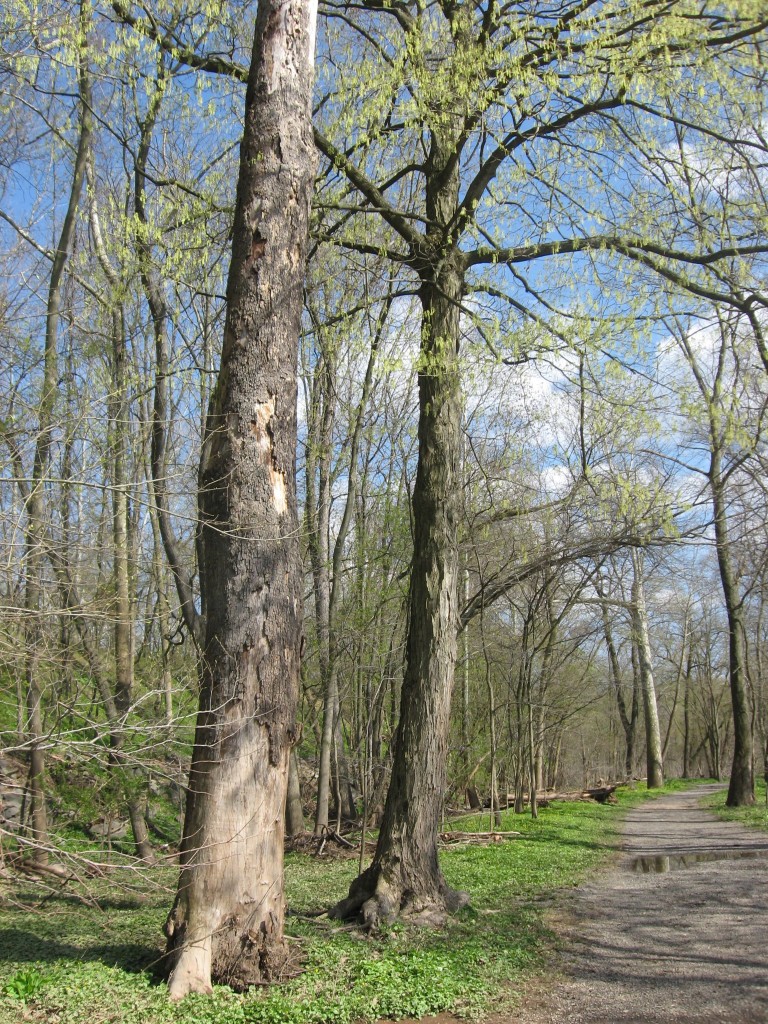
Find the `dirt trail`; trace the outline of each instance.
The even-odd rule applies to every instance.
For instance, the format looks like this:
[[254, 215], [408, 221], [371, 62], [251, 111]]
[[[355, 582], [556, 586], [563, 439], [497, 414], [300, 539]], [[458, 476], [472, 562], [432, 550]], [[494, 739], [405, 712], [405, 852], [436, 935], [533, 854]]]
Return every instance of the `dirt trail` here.
[[563, 951], [553, 966], [561, 976], [536, 985], [520, 1008], [518, 1022], [527, 1024], [768, 1024], [768, 835], [718, 820], [697, 805], [701, 795], [718, 787], [699, 787], [694, 791], [668, 795], [639, 806], [628, 815], [620, 859], [602, 875], [579, 888], [561, 908], [553, 924], [563, 939]]

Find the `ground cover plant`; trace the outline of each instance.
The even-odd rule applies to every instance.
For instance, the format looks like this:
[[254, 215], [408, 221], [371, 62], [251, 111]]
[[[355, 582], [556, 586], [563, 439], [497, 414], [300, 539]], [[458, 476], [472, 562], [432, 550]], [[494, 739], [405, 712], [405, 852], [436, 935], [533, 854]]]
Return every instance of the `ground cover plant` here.
[[[314, 915], [343, 895], [358, 867], [357, 857], [336, 860], [289, 853], [286, 865], [290, 934], [298, 976], [281, 984], [240, 994], [218, 985], [212, 997], [193, 996], [171, 1005], [160, 977], [161, 929], [177, 875], [172, 866], [93, 879], [82, 885], [5, 880], [6, 898], [0, 937], [0, 1023], [26, 1021], [59, 1024], [193, 1024], [341, 1024], [385, 1018], [417, 1017], [446, 1010], [472, 1017], [513, 1000], [523, 975], [540, 968], [551, 939], [542, 918], [556, 891], [576, 883], [613, 849], [625, 809], [646, 796], [645, 790], [621, 790], [617, 806], [558, 802], [540, 812], [539, 820], [505, 811], [500, 830], [516, 830], [521, 836], [481, 845], [456, 843], [442, 852], [442, 864], [449, 883], [472, 893], [472, 904], [440, 931], [397, 925], [374, 939]], [[451, 831], [484, 832], [491, 827], [486, 813], [451, 823]]]

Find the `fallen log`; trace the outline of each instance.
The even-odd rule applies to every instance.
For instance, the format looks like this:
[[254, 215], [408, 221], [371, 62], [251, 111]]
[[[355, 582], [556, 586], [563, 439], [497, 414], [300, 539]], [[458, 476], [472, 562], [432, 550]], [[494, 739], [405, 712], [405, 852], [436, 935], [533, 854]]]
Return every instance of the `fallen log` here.
[[515, 831], [496, 831], [494, 832], [443, 832], [439, 834], [439, 841], [445, 845], [449, 845], [457, 843], [465, 843], [481, 845], [496, 842], [501, 842], [508, 839], [519, 837], [522, 833]]
[[549, 802], [558, 801], [569, 801], [573, 802], [593, 800], [600, 803], [615, 802], [615, 798], [614, 793], [620, 784], [610, 784], [577, 791], [548, 793], [542, 795], [538, 802], [541, 807], [544, 800]]
[[586, 790], [584, 791], [584, 795], [589, 798], [593, 799], [600, 803], [617, 802], [614, 794], [619, 784], [612, 785], [605, 785]]

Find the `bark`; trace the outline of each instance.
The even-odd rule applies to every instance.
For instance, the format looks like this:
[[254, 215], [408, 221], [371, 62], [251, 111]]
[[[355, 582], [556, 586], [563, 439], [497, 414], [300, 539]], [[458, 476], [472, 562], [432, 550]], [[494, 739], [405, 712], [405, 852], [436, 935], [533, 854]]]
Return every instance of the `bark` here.
[[283, 872], [284, 817], [290, 752], [295, 740], [302, 613], [302, 575], [295, 488], [297, 354], [310, 201], [316, 162], [311, 129], [311, 98], [316, 6], [309, 0], [264, 0], [259, 4], [247, 94], [221, 367], [210, 405], [200, 467], [200, 508], [204, 557], [201, 580], [206, 610], [200, 701], [186, 807], [178, 896], [166, 923], [171, 972], [168, 992], [173, 1000], [192, 992], [210, 992], [213, 979], [239, 989], [278, 978], [285, 962]]
[[693, 653], [693, 640], [689, 644], [687, 662], [684, 683], [683, 726], [683, 766], [682, 773], [684, 778], [691, 778], [691, 723], [690, 719], [691, 685]]
[[[174, 709], [173, 705], [174, 687], [170, 656], [172, 631], [171, 626], [171, 612], [166, 587], [166, 563], [157, 510], [157, 502], [151, 468], [145, 450], [143, 454], [144, 470], [148, 496], [148, 513], [153, 539], [152, 568], [152, 579], [155, 590], [155, 611], [159, 628], [161, 665], [162, 676], [161, 683], [165, 708], [165, 724], [170, 733], [173, 723]], [[151, 415], [148, 402], [145, 395], [140, 401], [142, 425], [151, 424]]]
[[746, 806], [754, 803], [753, 724], [749, 701], [745, 668], [743, 608], [733, 556], [728, 524], [727, 466], [723, 464], [733, 444], [734, 417], [738, 411], [733, 400], [734, 394], [727, 372], [727, 358], [735, 328], [722, 313], [718, 313], [720, 337], [714, 376], [711, 380], [707, 378], [686, 334], [682, 332], [678, 339], [705, 405], [707, 418], [710, 461], [707, 475], [712, 497], [716, 555], [728, 624], [729, 681], [734, 731], [734, 752], [727, 801], [727, 806]]
[[[465, 782], [465, 791], [467, 801], [471, 807], [479, 806], [479, 800], [475, 788], [469, 785], [470, 760], [471, 756], [470, 745], [470, 683], [469, 660], [469, 635], [468, 630], [465, 626], [462, 631], [462, 670], [461, 713], [461, 740], [462, 752], [461, 759]], [[469, 599], [469, 574], [466, 568], [463, 573], [463, 602], [465, 606]], [[462, 478], [465, 476], [462, 470]]]
[[536, 806], [536, 795], [545, 789], [545, 773], [544, 768], [546, 725], [545, 710], [548, 705], [547, 695], [553, 672], [552, 666], [560, 622], [573, 602], [570, 599], [566, 601], [560, 614], [555, 613], [552, 591], [554, 580], [546, 579], [544, 585], [544, 597], [546, 613], [545, 625], [546, 637], [539, 675], [537, 699], [534, 703], [532, 692], [530, 697], [529, 726], [533, 765], [531, 789], [531, 804], [532, 814]]
[[[332, 394], [335, 384], [330, 360], [327, 356], [322, 361], [313, 381], [312, 422], [307, 446], [306, 473], [307, 504], [306, 513], [309, 551], [313, 578], [320, 675], [324, 698], [318, 769], [318, 787], [314, 832], [319, 833], [328, 826], [331, 783], [331, 757], [338, 704], [338, 674], [331, 647], [330, 600], [331, 593], [329, 545], [329, 523], [331, 499], [330, 459], [335, 408]], [[315, 495], [315, 477], [318, 491]]]
[[528, 720], [528, 756], [529, 778], [529, 798], [531, 817], [538, 818], [537, 792], [534, 747], [535, 749], [535, 741], [533, 717], [532, 696], [529, 692], [527, 712]]
[[411, 567], [405, 665], [391, 778], [373, 863], [350, 886], [349, 896], [332, 909], [331, 916], [345, 918], [358, 915], [369, 930], [402, 914], [433, 922], [468, 902], [468, 895], [451, 890], [439, 869], [437, 844], [445, 791], [451, 700], [457, 653], [459, 618], [459, 566], [457, 534], [461, 480], [461, 411], [458, 357], [460, 333], [459, 311], [464, 287], [463, 262], [451, 234], [459, 193], [458, 127], [447, 116], [432, 131], [425, 169], [425, 206], [427, 230], [420, 258], [413, 263], [421, 279], [422, 326], [418, 372], [418, 461], [412, 501], [414, 547]]
[[642, 554], [636, 549], [632, 552], [633, 568], [632, 605], [634, 643], [636, 644], [644, 712], [646, 735], [646, 767], [648, 788], [660, 788], [664, 785], [663, 770], [662, 748], [652, 664], [652, 657], [642, 575]]
[[484, 625], [485, 617], [481, 609], [480, 620], [481, 643], [483, 649], [485, 664], [485, 681], [488, 700], [489, 733], [490, 777], [490, 793], [489, 804], [491, 828], [495, 826], [500, 827], [501, 823], [499, 807], [497, 776], [497, 749], [496, 710], [495, 693], [492, 675], [492, 666], [488, 651], [488, 646], [486, 642]]

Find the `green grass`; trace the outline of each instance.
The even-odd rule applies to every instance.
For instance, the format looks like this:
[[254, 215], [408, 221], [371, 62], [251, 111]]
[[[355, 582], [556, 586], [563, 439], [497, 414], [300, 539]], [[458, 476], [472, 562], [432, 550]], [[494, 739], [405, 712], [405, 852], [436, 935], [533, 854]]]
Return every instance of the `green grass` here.
[[723, 820], [736, 821], [747, 826], [754, 827], [768, 831], [768, 807], [766, 803], [766, 785], [764, 780], [757, 778], [755, 787], [756, 793], [756, 800], [753, 806], [738, 808], [729, 808], [725, 806], [727, 791], [722, 791], [710, 795], [703, 800], [704, 806], [713, 811]]
[[[468, 1016], [479, 1015], [511, 999], [523, 976], [541, 966], [552, 939], [543, 921], [544, 910], [557, 890], [572, 886], [612, 850], [625, 808], [648, 796], [643, 790], [623, 791], [618, 806], [559, 803], [541, 811], [538, 821], [506, 812], [501, 828], [522, 832], [521, 838], [483, 846], [462, 845], [445, 850], [441, 862], [449, 884], [470, 891], [473, 903], [439, 932], [396, 925], [384, 937], [363, 939], [358, 932], [299, 915], [328, 906], [343, 896], [356, 872], [357, 860], [331, 861], [296, 855], [287, 857], [286, 874], [291, 942], [305, 965], [301, 976], [286, 984], [240, 995], [218, 986], [212, 997], [192, 997], [171, 1005], [154, 969], [161, 951], [161, 927], [172, 898], [176, 871], [158, 868], [141, 876], [127, 874], [122, 890], [102, 879], [83, 888], [54, 886], [47, 894], [28, 882], [6, 887], [6, 910], [0, 920], [0, 1015], [2, 1024], [24, 1021], [52, 1024], [339, 1024], [386, 1018], [416, 1017], [447, 1010]], [[488, 816], [463, 819], [450, 827], [469, 831], [488, 830]]]

